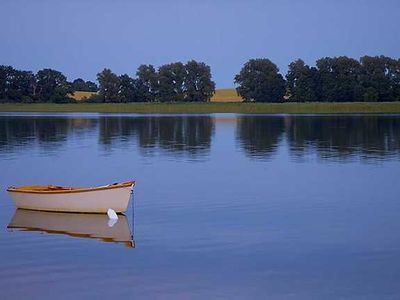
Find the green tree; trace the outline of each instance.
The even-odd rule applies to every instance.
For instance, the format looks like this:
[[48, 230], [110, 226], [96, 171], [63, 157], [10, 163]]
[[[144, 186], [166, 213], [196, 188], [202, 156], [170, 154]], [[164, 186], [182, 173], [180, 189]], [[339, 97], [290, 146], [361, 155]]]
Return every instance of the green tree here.
[[282, 101], [285, 91], [285, 81], [279, 71], [278, 67], [268, 59], [251, 59], [244, 65], [239, 74], [235, 75], [235, 84], [239, 85], [236, 89], [238, 93], [245, 101], [266, 102], [278, 102]]
[[362, 70], [360, 78], [361, 84], [365, 90], [364, 99], [366, 100], [371, 98], [371, 95], [379, 101], [389, 101], [400, 100], [400, 61], [384, 56], [377, 56], [373, 57], [369, 56], [365, 56], [360, 59], [362, 67]]
[[73, 81], [71, 85], [73, 91], [86, 91], [87, 88], [86, 83], [82, 78], [78, 78]]
[[153, 65], [141, 65], [138, 69], [136, 74], [138, 78], [137, 85], [141, 99], [141, 101], [146, 102], [153, 102], [157, 100], [158, 82], [158, 75]]
[[87, 91], [92, 92], [96, 92], [98, 91], [98, 87], [96, 83], [91, 81], [86, 81], [86, 83]]
[[209, 102], [211, 98], [215, 92], [215, 83], [212, 79], [210, 67], [204, 63], [192, 60], [187, 62], [185, 66], [186, 72], [186, 76], [184, 80], [184, 86], [186, 93], [185, 101], [198, 102]]
[[33, 73], [29, 71], [14, 70], [14, 74], [11, 82], [10, 89], [8, 92], [8, 99], [9, 99], [15, 102], [34, 102], [34, 94], [36, 83], [35, 77]]
[[135, 102], [139, 101], [138, 96], [136, 84], [136, 80], [131, 78], [129, 75], [125, 74], [119, 77], [120, 86], [119, 87], [119, 102]]
[[185, 66], [182, 63], [178, 62], [164, 65], [159, 68], [158, 73], [158, 92], [159, 100], [164, 102], [168, 102], [183, 101], [185, 97], [184, 82], [186, 74]]
[[71, 85], [73, 91], [81, 91], [92, 92], [96, 92], [98, 89], [96, 83], [89, 81], [85, 81], [81, 78], [78, 78], [73, 81]]
[[69, 102], [70, 100], [67, 95], [71, 90], [70, 86], [67, 81], [66, 77], [60, 72], [55, 70], [49, 69], [44, 69], [39, 71], [36, 75], [36, 95], [39, 101], [44, 102], [54, 102], [58, 103]]
[[23, 71], [17, 70], [9, 66], [0, 66], [0, 100], [4, 101], [17, 102], [32, 102], [34, 98], [34, 95], [36, 84], [35, 78], [32, 72], [28, 71]]
[[319, 81], [317, 69], [309, 66], [305, 64], [303, 60], [299, 59], [290, 64], [286, 77], [287, 83], [287, 91], [290, 101], [297, 102], [318, 101], [318, 85]]
[[390, 58], [389, 69], [389, 75], [391, 79], [392, 95], [392, 100], [399, 101], [400, 101], [400, 59], [395, 60]]
[[109, 69], [105, 68], [105, 69], [96, 75], [99, 83], [99, 95], [103, 101], [104, 102], [108, 103], [109, 102], [119, 102], [119, 100], [120, 78]]
[[14, 71], [14, 70], [11, 66], [7, 66], [1, 65], [0, 68], [0, 100], [2, 101], [6, 101], [8, 98], [8, 91], [10, 88], [10, 83], [12, 74]]
[[344, 56], [331, 58], [327, 57], [320, 59], [316, 62], [317, 65], [320, 82], [321, 101], [334, 102], [340, 102], [359, 101], [362, 97], [361, 86], [359, 81], [359, 77], [361, 72], [361, 65], [357, 60]]
[[371, 87], [367, 87], [364, 91], [363, 96], [363, 100], [366, 102], [375, 102], [379, 101], [379, 96], [378, 92], [375, 88]]

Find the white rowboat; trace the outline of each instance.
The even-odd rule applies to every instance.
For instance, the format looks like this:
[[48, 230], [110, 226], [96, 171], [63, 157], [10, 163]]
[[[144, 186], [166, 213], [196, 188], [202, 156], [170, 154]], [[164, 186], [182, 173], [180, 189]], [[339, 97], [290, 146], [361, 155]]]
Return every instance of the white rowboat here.
[[118, 213], [122, 213], [127, 210], [131, 194], [136, 181], [128, 181], [128, 182], [109, 184], [111, 185], [87, 188], [65, 187], [49, 185], [43, 186], [36, 185], [32, 186], [9, 187], [7, 190], [13, 199], [17, 208], [46, 211], [70, 212], [93, 213], [107, 213], [107, 210], [111, 208]]

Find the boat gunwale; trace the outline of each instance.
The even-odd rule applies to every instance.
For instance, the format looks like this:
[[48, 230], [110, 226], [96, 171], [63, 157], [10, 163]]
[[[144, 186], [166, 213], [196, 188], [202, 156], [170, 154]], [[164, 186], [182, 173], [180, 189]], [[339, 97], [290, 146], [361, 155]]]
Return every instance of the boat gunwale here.
[[13, 193], [18, 193], [41, 194], [64, 194], [75, 193], [92, 192], [106, 190], [122, 188], [130, 187], [132, 188], [134, 187], [136, 182], [134, 181], [129, 181], [125, 182], [114, 184], [103, 186], [84, 188], [64, 187], [60, 187], [60, 189], [48, 190], [30, 190], [28, 189], [24, 190], [21, 188], [36, 187], [34, 186], [30, 186], [10, 187], [6, 191]]

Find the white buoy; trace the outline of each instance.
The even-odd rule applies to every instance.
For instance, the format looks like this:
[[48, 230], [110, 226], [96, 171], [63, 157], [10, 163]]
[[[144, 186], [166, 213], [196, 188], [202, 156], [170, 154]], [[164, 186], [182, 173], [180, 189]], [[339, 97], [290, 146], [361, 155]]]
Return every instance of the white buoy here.
[[118, 216], [114, 210], [110, 208], [109, 208], [107, 212], [107, 214], [109, 218], [109, 219], [118, 220]]

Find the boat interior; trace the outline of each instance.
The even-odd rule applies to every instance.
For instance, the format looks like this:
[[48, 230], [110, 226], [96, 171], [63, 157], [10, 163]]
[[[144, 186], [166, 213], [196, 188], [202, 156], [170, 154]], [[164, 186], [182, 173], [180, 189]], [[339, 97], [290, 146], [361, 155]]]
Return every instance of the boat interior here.
[[111, 189], [116, 188], [134, 186], [136, 181], [126, 181], [128, 182], [116, 183], [102, 186], [92, 187], [67, 187], [51, 185], [33, 185], [29, 186], [9, 187], [6, 191], [13, 192], [31, 192], [35, 193], [46, 192], [71, 192], [86, 191], [90, 191], [106, 189]]

